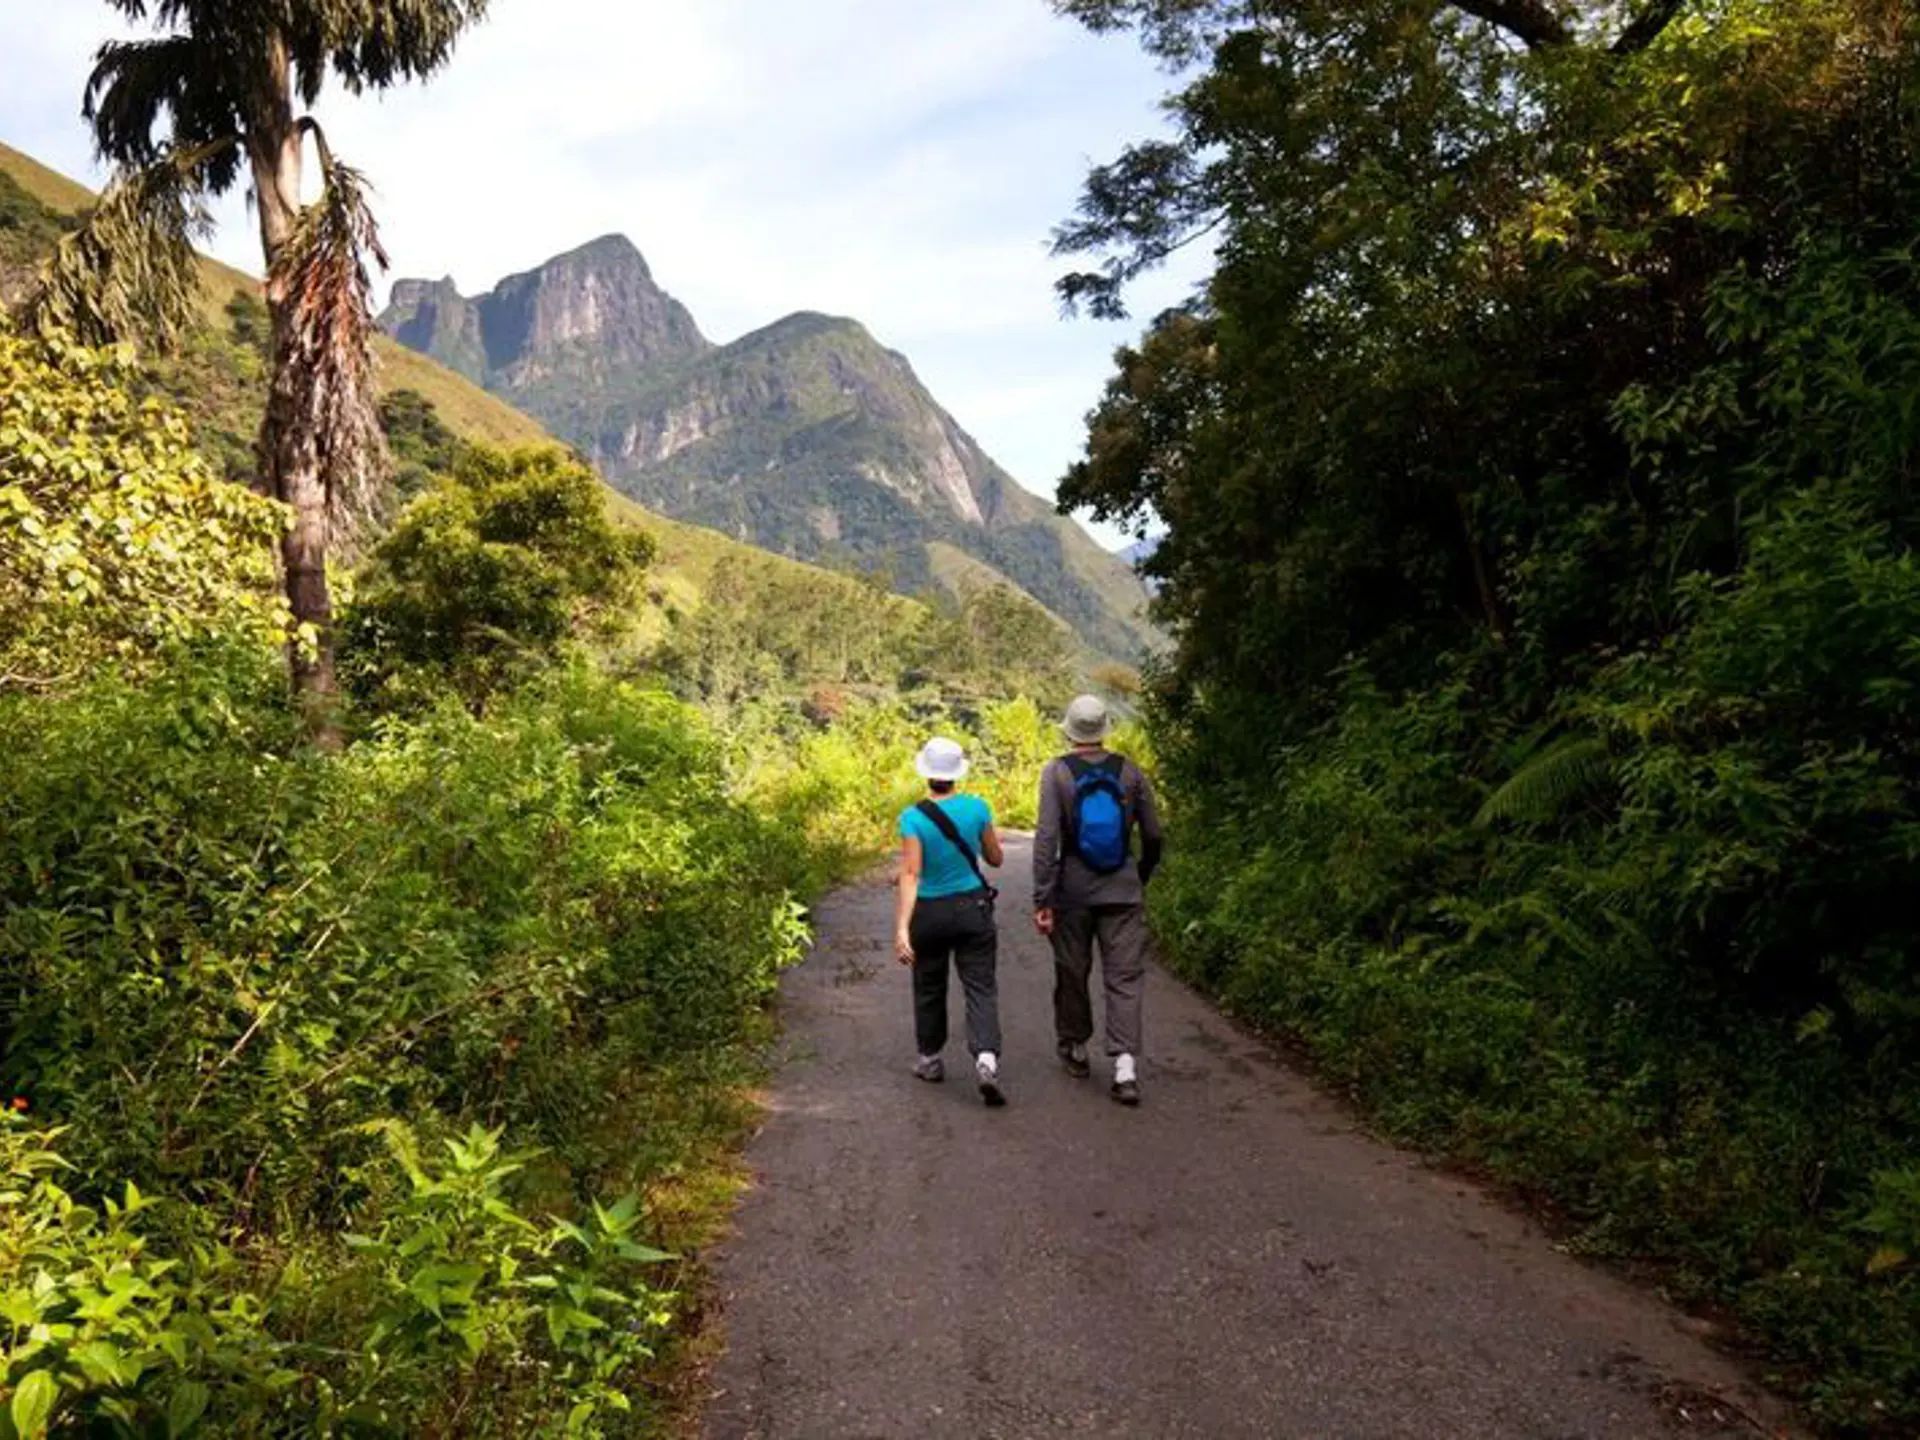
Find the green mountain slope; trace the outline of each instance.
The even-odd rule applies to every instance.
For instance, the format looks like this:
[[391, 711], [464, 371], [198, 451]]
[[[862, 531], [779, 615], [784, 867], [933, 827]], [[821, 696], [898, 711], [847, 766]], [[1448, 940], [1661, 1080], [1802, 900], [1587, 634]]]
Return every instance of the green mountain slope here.
[[[0, 142], [0, 300], [17, 287], [66, 222], [93, 203], [94, 194], [84, 186], [34, 161], [31, 157]], [[377, 342], [381, 391], [415, 390], [431, 402], [448, 425], [465, 438], [503, 445], [545, 442], [553, 438], [538, 421], [441, 366], [384, 337]], [[257, 279], [211, 259], [202, 260], [208, 314], [218, 329], [226, 329], [225, 313], [236, 295], [258, 296]], [[237, 434], [250, 436], [258, 423], [258, 407], [250, 413], [230, 416]], [[9, 226], [9, 214], [18, 222]]]
[[[905, 651], [954, 639], [954, 621], [907, 597], [879, 594], [858, 579], [779, 555], [701, 526], [663, 518], [609, 487], [607, 502], [616, 520], [651, 533], [656, 545], [638, 637], [642, 645], [684, 651], [701, 644], [752, 649], [754, 644], [792, 646], [791, 633], [743, 634], [753, 626], [805, 633], [794, 617], [815, 616], [810, 632], [830, 635], [836, 652], [825, 660], [798, 654], [777, 679], [803, 684], [879, 668]], [[184, 408], [194, 423], [197, 444], [236, 478], [246, 479], [264, 397], [263, 311], [255, 279], [212, 260], [205, 260], [207, 324], [181, 352], [154, 366], [153, 383]], [[383, 393], [411, 392], [425, 401], [425, 426], [464, 440], [502, 445], [558, 443], [540, 423], [435, 359], [384, 337], [378, 342]], [[22, 288], [46, 252], [93, 200], [92, 191], [0, 144], [0, 305]], [[1011, 582], [975, 560], [965, 582], [950, 587], [963, 598]], [[661, 322], [693, 352], [709, 348], [688, 319], [663, 309]], [[861, 642], [850, 651], [830, 617], [860, 616]], [[604, 363], [608, 350], [594, 345], [570, 357], [585, 374]], [[629, 334], [632, 349], [610, 348], [629, 360], [645, 358], [645, 341], [637, 331]], [[732, 613], [724, 623], [706, 615], [714, 601]]]
[[476, 298], [463, 297], [451, 281], [400, 281], [381, 326], [402, 342], [459, 370], [538, 417], [594, 461], [612, 484], [647, 506], [799, 559], [860, 568], [909, 593], [947, 586], [957, 571], [933, 547], [970, 556], [1067, 622], [1094, 651], [1135, 659], [1153, 644], [1144, 588], [1130, 569], [1012, 480], [929, 394], [903, 356], [882, 346], [857, 321], [803, 311], [720, 347], [708, 342], [684, 307], [659, 287], [636, 247], [615, 235], [563, 255]]

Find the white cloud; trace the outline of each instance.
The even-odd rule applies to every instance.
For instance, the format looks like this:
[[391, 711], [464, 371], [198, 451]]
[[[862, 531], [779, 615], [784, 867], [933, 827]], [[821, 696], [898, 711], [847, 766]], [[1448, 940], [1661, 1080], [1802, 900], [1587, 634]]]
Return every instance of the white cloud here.
[[[1050, 286], [1061, 265], [1046, 254], [1047, 231], [1071, 210], [1087, 165], [1153, 130], [1164, 80], [1125, 38], [1096, 38], [1053, 16], [1044, 0], [701, 0], [494, 0], [492, 15], [434, 81], [373, 99], [330, 94], [321, 111], [336, 149], [371, 177], [396, 274], [452, 275], [469, 292], [610, 230], [629, 234], [710, 335], [725, 340], [799, 308], [851, 314], [912, 359], [929, 386], [1018, 478], [1044, 493], [1080, 450], [1082, 415], [1098, 398], [1113, 347], [1138, 327], [1059, 321]], [[90, 175], [78, 98], [93, 48], [114, 26], [105, 4], [0, 0], [0, 136], [65, 169]], [[252, 225], [237, 197], [222, 207], [221, 257], [258, 270]], [[1141, 294], [1141, 316], [1182, 295], [1197, 269], [1193, 261]]]

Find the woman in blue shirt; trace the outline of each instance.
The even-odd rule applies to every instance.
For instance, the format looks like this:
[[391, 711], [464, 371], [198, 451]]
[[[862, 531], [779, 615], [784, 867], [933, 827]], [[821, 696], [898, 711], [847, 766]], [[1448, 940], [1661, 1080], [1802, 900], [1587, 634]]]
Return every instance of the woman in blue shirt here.
[[956, 792], [969, 764], [961, 747], [951, 740], [934, 738], [920, 750], [915, 767], [929, 787], [929, 798], [903, 812], [898, 823], [902, 846], [898, 882], [895, 948], [900, 964], [911, 966], [918, 1054], [915, 1075], [934, 1083], [944, 1079], [943, 1051], [947, 1038], [948, 969], [957, 970], [965, 998], [967, 1040], [981, 1094], [989, 1107], [1005, 1104], [998, 1068], [1000, 1041], [996, 983], [997, 941], [992, 891], [978, 865], [981, 860], [997, 868], [1005, 859], [989, 805], [981, 798]]

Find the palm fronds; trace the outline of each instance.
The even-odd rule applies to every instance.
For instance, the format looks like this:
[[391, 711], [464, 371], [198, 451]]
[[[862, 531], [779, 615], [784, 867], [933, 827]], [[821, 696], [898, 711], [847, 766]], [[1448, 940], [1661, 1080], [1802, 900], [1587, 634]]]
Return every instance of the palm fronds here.
[[[201, 177], [209, 194], [225, 193], [238, 178], [243, 157], [239, 147], [218, 142], [248, 132], [244, 90], [231, 80], [253, 48], [243, 34], [229, 29], [224, 45], [211, 49], [187, 34], [106, 43], [98, 52], [84, 92], [82, 115], [92, 129], [98, 154], [123, 167], [144, 168], [160, 158], [167, 143], [180, 150], [209, 147]], [[165, 140], [158, 138], [164, 124]]]
[[1485, 800], [1474, 823], [1483, 826], [1503, 821], [1542, 823], [1561, 813], [1569, 803], [1606, 782], [1612, 776], [1612, 761], [1602, 740], [1589, 736], [1573, 735], [1562, 738], [1528, 760]]
[[197, 170], [210, 151], [206, 146], [189, 152], [162, 151], [157, 159], [142, 168], [122, 171], [109, 185], [82, 225], [60, 241], [23, 306], [23, 325], [40, 335], [60, 331], [85, 344], [97, 346], [132, 340], [170, 347], [196, 319], [200, 280], [193, 240], [212, 231]]
[[316, 129], [325, 186], [316, 201], [302, 210], [268, 277], [269, 296], [279, 317], [272, 405], [311, 429], [328, 500], [329, 521], [336, 540], [350, 547], [377, 511], [386, 455], [379, 421], [371, 343], [374, 330], [369, 260], [384, 269], [388, 264], [367, 199], [364, 176], [334, 157]]

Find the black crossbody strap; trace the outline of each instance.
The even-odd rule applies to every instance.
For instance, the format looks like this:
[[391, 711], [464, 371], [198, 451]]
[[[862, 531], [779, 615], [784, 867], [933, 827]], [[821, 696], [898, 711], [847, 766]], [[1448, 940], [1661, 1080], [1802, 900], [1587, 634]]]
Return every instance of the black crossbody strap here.
[[950, 818], [939, 805], [930, 800], [918, 802], [916, 809], [931, 822], [961, 854], [983, 887], [991, 893], [995, 893], [983, 873], [973, 849], [966, 842]]

